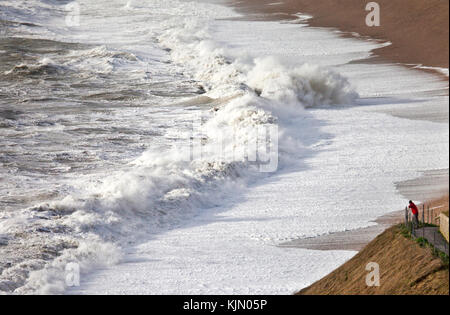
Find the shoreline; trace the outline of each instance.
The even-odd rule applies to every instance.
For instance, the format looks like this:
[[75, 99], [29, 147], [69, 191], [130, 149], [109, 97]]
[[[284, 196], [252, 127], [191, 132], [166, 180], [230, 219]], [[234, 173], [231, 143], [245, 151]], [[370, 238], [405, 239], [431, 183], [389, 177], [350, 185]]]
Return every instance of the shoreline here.
[[[404, 209], [387, 213], [370, 222], [376, 223], [376, 225], [358, 229], [340, 232], [327, 234], [315, 237], [299, 239], [280, 244], [279, 247], [292, 248], [301, 248], [315, 250], [345, 250], [360, 251], [378, 235], [394, 225], [404, 221]], [[448, 197], [448, 191], [449, 169], [424, 171], [421, 176], [417, 178], [396, 183], [396, 188], [399, 194], [406, 199], [413, 199], [420, 202], [420, 204], [431, 204], [447, 195]]]
[[[365, 3], [357, 0], [350, 0], [336, 5], [336, 1], [326, 0], [319, 3], [313, 0], [286, 0], [282, 2], [274, 2], [270, 0], [226, 0], [225, 4], [232, 7], [237, 11], [245, 15], [244, 19], [272, 21], [293, 20], [299, 18], [295, 15], [299, 13], [311, 15], [305, 23], [311, 27], [327, 28], [339, 30], [343, 37], [359, 39], [367, 39], [392, 43], [387, 46], [373, 50], [374, 56], [357, 61], [363, 63], [397, 63], [409, 69], [433, 74], [448, 82], [448, 76], [437, 69], [430, 68], [449, 68], [448, 58], [449, 54], [448, 45], [448, 2], [437, 0], [431, 0], [425, 4], [419, 0], [410, 2], [411, 6], [406, 12], [399, 9], [403, 5], [399, 1], [383, 0], [379, 1], [380, 7], [388, 8], [386, 16], [382, 16], [383, 21], [380, 27], [367, 27], [364, 22], [366, 14]], [[377, 236], [392, 226], [402, 221], [404, 217], [404, 210], [397, 210], [383, 215], [372, 221], [375, 225], [359, 229], [328, 234], [311, 238], [300, 239], [280, 244], [279, 247], [294, 248], [302, 248], [316, 250], [349, 250], [360, 251]], [[397, 191], [406, 199], [411, 199], [426, 203], [448, 196], [448, 169], [444, 170], [425, 170], [420, 177], [402, 182], [395, 183]], [[438, 108], [439, 113], [424, 111], [419, 118], [409, 111], [400, 108], [394, 112], [387, 112], [393, 116], [438, 122], [448, 122], [448, 110]], [[423, 18], [433, 17], [433, 23], [428, 23], [424, 26], [411, 20], [410, 15]], [[405, 28], [400, 33], [406, 32], [415, 37], [399, 38], [399, 27], [402, 22]], [[446, 5], [446, 9], [441, 8]], [[438, 5], [442, 6], [436, 9]]]
[[[379, 235], [355, 256], [321, 279], [295, 293], [295, 295], [449, 295], [449, 278], [448, 259], [436, 253], [433, 248], [428, 246], [413, 238], [405, 228], [400, 225], [395, 225]], [[380, 270], [376, 285], [369, 285], [368, 272], [370, 267], [374, 267]]]
[[[392, 43], [391, 45], [373, 50], [375, 56], [371, 58], [373, 62], [384, 61], [401, 64], [410, 68], [425, 67], [449, 68], [449, 49], [448, 45], [449, 27], [449, 1], [433, 0], [428, 1], [414, 0], [408, 2], [409, 7], [405, 8], [402, 0], [380, 0], [380, 27], [368, 27], [365, 23], [365, 17], [369, 12], [364, 10], [366, 3], [358, 0], [349, 0], [342, 2], [331, 0], [324, 0], [319, 3], [313, 0], [287, 0], [275, 3], [270, 0], [226, 0], [226, 4], [252, 19], [267, 20], [292, 20], [297, 18], [296, 13], [311, 15], [306, 24], [313, 27], [332, 28], [341, 31], [343, 37], [366, 38]], [[417, 68], [419, 70], [433, 73], [448, 81], [448, 76], [436, 70]], [[432, 21], [432, 23], [417, 23], [418, 20], [427, 21]]]
[[382, 216], [371, 222], [376, 223], [376, 225], [357, 229], [334, 233], [327, 234], [315, 237], [299, 239], [278, 245], [283, 248], [300, 248], [314, 250], [326, 251], [331, 250], [360, 251], [377, 236], [393, 225], [402, 222], [402, 218], [404, 217], [404, 213], [403, 209], [398, 211], [395, 211]]

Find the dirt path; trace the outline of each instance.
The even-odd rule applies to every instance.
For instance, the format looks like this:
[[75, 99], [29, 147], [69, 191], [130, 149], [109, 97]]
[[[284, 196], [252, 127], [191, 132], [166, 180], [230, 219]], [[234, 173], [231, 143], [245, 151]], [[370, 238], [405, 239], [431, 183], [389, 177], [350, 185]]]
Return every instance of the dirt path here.
[[424, 238], [431, 244], [436, 248], [445, 253], [449, 256], [449, 245], [445, 239], [439, 231], [439, 227], [424, 227], [415, 230], [415, 237], [417, 238], [421, 237]]

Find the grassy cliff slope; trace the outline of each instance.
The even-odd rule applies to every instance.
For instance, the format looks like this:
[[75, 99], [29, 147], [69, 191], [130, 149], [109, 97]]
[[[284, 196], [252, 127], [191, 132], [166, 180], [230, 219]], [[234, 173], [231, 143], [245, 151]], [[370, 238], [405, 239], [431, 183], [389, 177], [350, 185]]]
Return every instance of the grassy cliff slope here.
[[[370, 243], [352, 259], [324, 278], [297, 293], [301, 295], [320, 294], [340, 295], [359, 294], [387, 294], [391, 295], [432, 294], [449, 294], [449, 278], [448, 259], [437, 257], [431, 248], [425, 245], [421, 245], [408, 237], [399, 224], [387, 230]], [[377, 262], [380, 267], [380, 287], [370, 287], [366, 285], [366, 276], [369, 272], [365, 266], [370, 262]]]

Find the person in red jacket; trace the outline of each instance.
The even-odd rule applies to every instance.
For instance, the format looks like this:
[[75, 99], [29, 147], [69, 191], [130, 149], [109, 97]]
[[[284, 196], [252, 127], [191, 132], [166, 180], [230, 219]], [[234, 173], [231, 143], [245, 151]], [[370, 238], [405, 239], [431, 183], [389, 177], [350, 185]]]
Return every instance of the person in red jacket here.
[[408, 207], [410, 208], [413, 215], [414, 224], [417, 226], [419, 225], [419, 221], [418, 217], [419, 213], [418, 207], [410, 200], [409, 202], [409, 206]]

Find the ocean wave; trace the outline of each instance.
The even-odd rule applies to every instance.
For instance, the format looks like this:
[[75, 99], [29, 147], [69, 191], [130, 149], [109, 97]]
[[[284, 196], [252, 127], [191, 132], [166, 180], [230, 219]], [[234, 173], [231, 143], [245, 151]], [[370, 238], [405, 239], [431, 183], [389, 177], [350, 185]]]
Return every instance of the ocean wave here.
[[195, 79], [203, 83], [210, 97], [222, 97], [239, 93], [244, 93], [250, 89], [262, 97], [290, 104], [296, 104], [304, 108], [318, 106], [352, 104], [358, 96], [346, 78], [340, 75], [333, 70], [309, 64], [304, 64], [291, 70], [273, 57], [258, 58], [254, 59], [246, 56], [233, 57], [231, 53], [227, 52], [228, 48], [220, 43], [214, 42], [207, 28], [203, 27], [201, 22], [189, 20], [180, 25], [176, 26], [169, 22], [166, 26], [167, 30], [159, 36], [160, 43], [170, 50], [173, 60], [178, 63], [189, 67]]
[[13, 75], [26, 76], [33, 76], [50, 75], [54, 75], [62, 72], [68, 69], [57, 64], [49, 58], [44, 58], [38, 62], [34, 64], [28, 64], [22, 63], [13, 67], [13, 68], [3, 73], [7, 76]]
[[[164, 30], [158, 36], [160, 45], [170, 51], [171, 59], [205, 89], [205, 97], [215, 106], [202, 111], [200, 118], [192, 114], [193, 122], [199, 120], [200, 129], [187, 134], [177, 134], [178, 140], [172, 148], [154, 147], [128, 165], [125, 170], [113, 171], [110, 176], [100, 179], [78, 179], [78, 188], [71, 191], [60, 201], [48, 202], [25, 210], [20, 214], [3, 220], [5, 228], [0, 229], [0, 234], [6, 235], [19, 234], [30, 243], [37, 244], [35, 257], [27, 262], [4, 266], [0, 281], [0, 290], [17, 293], [61, 293], [65, 290], [64, 274], [65, 266], [71, 262], [77, 262], [84, 273], [96, 267], [117, 263], [120, 259], [121, 247], [182, 224], [199, 213], [203, 209], [220, 204], [226, 196], [239, 194], [249, 183], [267, 175], [250, 157], [259, 157], [261, 152], [255, 144], [261, 141], [260, 130], [277, 130], [276, 138], [262, 139], [269, 148], [276, 146], [278, 167], [282, 168], [303, 155], [306, 149], [301, 136], [304, 130], [301, 121], [307, 114], [304, 108], [313, 107], [351, 104], [357, 97], [347, 80], [336, 72], [313, 65], [305, 64], [293, 69], [270, 57], [253, 59], [247, 56], [235, 57], [227, 52], [227, 47], [214, 41], [212, 32], [203, 26], [209, 21], [202, 15], [197, 18], [181, 19], [177, 17], [163, 23]], [[88, 67], [92, 59], [101, 58], [103, 69], [107, 72], [113, 60], [139, 61], [134, 54], [108, 51], [105, 46], [71, 54], [72, 65]], [[16, 66], [7, 74], [61, 71], [61, 64], [42, 59], [38, 64]], [[197, 158], [193, 158], [192, 146], [197, 141], [202, 154]], [[47, 257], [39, 257], [45, 250], [49, 253]]]

